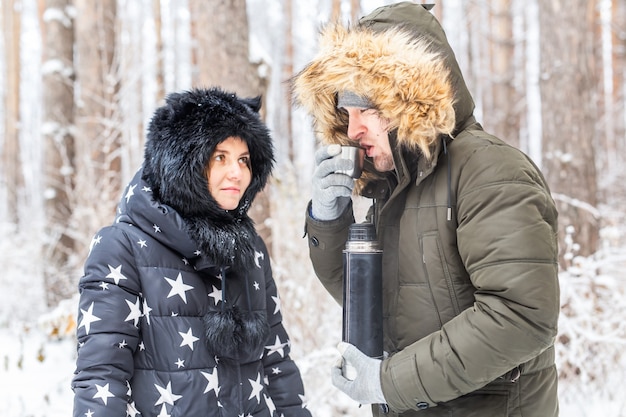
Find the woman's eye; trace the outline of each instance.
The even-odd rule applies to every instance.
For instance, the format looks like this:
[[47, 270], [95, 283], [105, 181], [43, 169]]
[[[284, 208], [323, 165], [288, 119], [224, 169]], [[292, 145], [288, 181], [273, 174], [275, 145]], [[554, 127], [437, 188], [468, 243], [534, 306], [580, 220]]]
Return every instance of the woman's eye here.
[[239, 158], [239, 163], [245, 165], [249, 167], [250, 165], [250, 158], [248, 157], [243, 157]]
[[219, 162], [224, 160], [224, 155], [218, 155], [220, 154], [216, 155], [215, 154], [214, 159], [215, 161]]

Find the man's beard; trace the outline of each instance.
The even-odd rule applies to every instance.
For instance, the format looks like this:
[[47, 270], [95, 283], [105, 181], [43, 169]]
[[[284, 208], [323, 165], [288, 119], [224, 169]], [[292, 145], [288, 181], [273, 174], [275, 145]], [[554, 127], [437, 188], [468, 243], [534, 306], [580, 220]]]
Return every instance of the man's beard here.
[[395, 166], [392, 154], [384, 154], [374, 158], [373, 161], [375, 169], [379, 172], [385, 172], [393, 170]]

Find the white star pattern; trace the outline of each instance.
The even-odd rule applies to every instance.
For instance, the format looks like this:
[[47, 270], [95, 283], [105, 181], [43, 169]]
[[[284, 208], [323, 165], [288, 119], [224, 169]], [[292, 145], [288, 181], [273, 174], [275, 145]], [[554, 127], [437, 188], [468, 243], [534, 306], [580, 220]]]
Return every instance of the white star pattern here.
[[218, 289], [214, 286], [212, 286], [212, 292], [207, 295], [214, 300], [214, 305], [216, 305], [221, 301], [222, 297], [222, 291]]
[[120, 280], [125, 280], [127, 279], [121, 272], [122, 265], [119, 265], [119, 266], [115, 268], [110, 265], [108, 265], [110, 272], [106, 277], [107, 278], [112, 278], [117, 286], [118, 285], [119, 285]]
[[199, 338], [194, 336], [192, 333], [192, 329], [190, 327], [189, 329], [186, 333], [180, 332], [179, 333], [182, 337], [182, 341], [180, 345], [180, 347], [187, 345], [193, 352], [193, 344], [194, 342], [199, 340]]
[[152, 192], [151, 188], [147, 186], [143, 186], [142, 189], [143, 192]]
[[137, 186], [136, 184], [134, 185], [130, 185], [128, 188], [128, 190], [125, 196], [126, 202], [128, 203], [130, 199], [134, 194], [134, 190]]
[[[151, 414], [158, 413], [158, 417], [170, 417], [176, 413], [174, 409], [200, 393], [202, 381], [196, 381], [194, 394], [190, 393], [184, 383], [171, 376], [184, 372], [199, 372], [206, 380], [203, 395], [208, 394], [204, 399], [225, 412], [234, 411], [220, 403], [221, 388], [231, 389], [230, 385], [221, 386], [228, 372], [223, 371], [216, 356], [213, 367], [196, 369], [193, 358], [200, 353], [205, 354], [201, 340], [204, 336], [203, 328], [196, 322], [198, 311], [219, 307], [225, 294], [217, 285], [224, 285], [213, 279], [214, 273], [220, 281], [227, 277], [225, 272], [223, 277], [219, 270], [196, 271], [195, 258], [190, 251], [186, 251], [187, 259], [175, 253], [168, 255], [155, 239], [159, 235], [174, 240], [175, 225], [154, 218], [164, 226], [146, 223], [144, 228], [138, 224], [122, 231], [130, 239], [124, 247], [127, 251], [126, 256], [120, 251], [109, 251], [110, 243], [119, 241], [118, 232], [121, 226], [105, 229], [92, 239], [93, 255], [92, 270], [87, 270], [92, 290], [85, 293], [90, 297], [97, 293], [95, 298], [84, 300], [80, 308], [79, 327], [89, 347], [92, 342], [91, 324], [95, 333], [111, 330], [111, 338], [103, 351], [113, 351], [116, 355], [128, 350], [129, 346], [137, 347], [135, 355], [143, 361], [149, 360], [151, 349], [160, 349], [152, 333], [160, 326], [164, 317], [171, 325], [168, 330], [171, 339], [175, 331], [182, 337], [177, 349], [174, 338], [169, 345], [170, 353], [162, 366], [170, 369], [161, 374], [162, 378], [152, 381], [154, 388], [144, 387], [148, 390], [155, 389], [148, 400], [153, 405]], [[124, 380], [127, 390], [124, 394], [124, 385], [114, 383], [112, 379], [92, 380], [87, 387], [84, 404], [93, 408], [79, 410], [86, 417], [98, 417], [111, 411], [108, 407], [108, 399], [113, 398], [112, 406], [125, 407], [126, 417], [141, 417], [141, 404], [134, 401], [129, 382]], [[240, 374], [235, 388], [240, 390], [240, 401], [246, 400], [245, 393], [250, 394], [245, 403], [268, 409], [269, 416], [278, 417], [280, 413], [269, 393], [270, 382], [281, 379], [283, 373], [279, 362], [262, 373], [256, 370]], [[262, 286], [264, 295], [268, 285], [264, 276], [264, 268], [269, 268], [270, 258], [265, 262], [264, 251], [254, 251], [255, 266], [259, 269], [251, 279], [239, 283], [237, 290], [257, 298]], [[288, 353], [289, 339], [284, 342], [275, 334], [275, 342], [269, 343], [260, 354], [261, 359], [276, 353], [283, 359]], [[127, 186], [122, 202], [144, 203], [148, 196], [141, 193], [151, 191], [145, 187], [140, 190], [141, 183]], [[273, 289], [266, 294], [273, 300], [267, 303], [267, 312], [281, 313], [281, 300]], [[131, 260], [133, 256], [149, 260], [156, 257], [156, 261], [147, 268], [136, 269]], [[144, 275], [152, 279], [151, 287], [142, 289]], [[202, 281], [202, 274], [209, 271], [211, 282]], [[251, 417], [251, 413], [242, 410], [241, 417]], [[108, 303], [115, 296], [115, 307], [110, 308]], [[127, 223], [129, 214], [118, 216]], [[125, 315], [122, 299], [126, 302], [128, 311]], [[170, 287], [169, 289], [158, 279], [163, 278]], [[136, 330], [125, 331], [131, 323]], [[121, 286], [128, 287], [129, 292], [123, 293]], [[146, 294], [150, 299], [151, 308], [145, 298]], [[98, 310], [92, 300], [99, 301]], [[180, 318], [167, 320], [168, 315]], [[195, 255], [204, 256], [202, 252], [196, 251]], [[275, 308], [271, 309], [271, 302], [275, 302]], [[137, 329], [141, 324], [141, 332], [137, 334]], [[200, 342], [196, 352], [194, 344]], [[247, 379], [251, 387], [244, 386]], [[249, 285], [255, 290], [250, 294]], [[194, 330], [201, 336], [195, 337]], [[112, 323], [108, 327], [102, 323]], [[186, 345], [191, 352], [184, 350]], [[180, 304], [181, 299], [186, 306]]]
[[160, 412], [157, 417], [171, 417], [171, 415], [167, 413], [166, 405], [164, 404], [163, 404], [161, 409]]
[[136, 408], [134, 400], [133, 402], [127, 404], [127, 417], [135, 417], [139, 414], [140, 414], [138, 410]]
[[255, 263], [257, 268], [261, 268], [261, 266], [259, 262], [259, 259], [264, 259], [264, 254], [255, 250]]
[[281, 301], [279, 296], [271, 296], [272, 299], [275, 303], [275, 309], [273, 313], [274, 315], [278, 314], [281, 310]]
[[93, 248], [94, 247], [101, 242], [102, 236], [98, 235], [97, 235], [93, 237], [90, 243], [89, 250], [89, 252], [90, 254]]
[[175, 402], [183, 396], [177, 395], [172, 392], [171, 385], [171, 380], [164, 389], [163, 387], [156, 384], [153, 384], [160, 394], [160, 396], [154, 405], [157, 405], [166, 403], [173, 406]]
[[214, 368], [213, 372], [212, 373], [202, 372], [201, 373], [207, 380], [208, 382], [206, 387], [203, 393], [207, 393], [213, 390], [217, 396], [219, 393], [220, 388], [219, 387], [218, 373], [217, 368]]
[[249, 401], [251, 399], [256, 396], [257, 404], [260, 403], [260, 396], [261, 392], [263, 389], [263, 384], [260, 383], [261, 379], [260, 373], [256, 376], [256, 380], [248, 379], [250, 383], [252, 388], [252, 392], [248, 398]]
[[266, 349], [268, 349], [268, 356], [274, 353], [278, 353], [282, 357], [284, 357], [284, 347], [288, 345], [288, 343], [282, 343], [280, 340], [278, 335], [276, 335], [276, 339], [274, 345], [265, 346]]
[[152, 310], [153, 309], [149, 307], [147, 303], [147, 301], [144, 297], [143, 304], [143, 316], [146, 317], [147, 324], [150, 325], [150, 313]]
[[128, 321], [133, 320], [133, 323], [135, 327], [137, 327], [139, 320], [142, 315], [140, 304], [140, 300], [138, 296], [134, 304], [130, 300], [125, 300], [130, 310], [130, 312], [124, 321]]
[[108, 402], [108, 398], [112, 398], [116, 397], [109, 391], [109, 383], [108, 383], [103, 386], [96, 384], [95, 385], [97, 392], [93, 397], [93, 399], [98, 398], [102, 399], [103, 402], [106, 406]]
[[164, 277], [167, 281], [172, 287], [167, 297], [169, 298], [175, 295], [179, 295], [184, 302], [187, 303], [186, 295], [186, 291], [193, 289], [195, 287], [188, 285], [184, 284], [182, 274], [178, 272], [178, 275], [175, 281], [169, 278]]
[[90, 331], [90, 327], [91, 323], [101, 320], [102, 319], [98, 317], [93, 314], [94, 304], [96, 302], [92, 302], [88, 309], [88, 310], [81, 309], [82, 317], [81, 322], [78, 327], [79, 328], [83, 327], [84, 325], [86, 332], [88, 335]]
[[263, 395], [264, 399], [266, 403], [270, 413], [270, 416], [273, 416], [276, 409], [275, 405], [273, 402], [272, 398], [267, 396], [264, 393]]

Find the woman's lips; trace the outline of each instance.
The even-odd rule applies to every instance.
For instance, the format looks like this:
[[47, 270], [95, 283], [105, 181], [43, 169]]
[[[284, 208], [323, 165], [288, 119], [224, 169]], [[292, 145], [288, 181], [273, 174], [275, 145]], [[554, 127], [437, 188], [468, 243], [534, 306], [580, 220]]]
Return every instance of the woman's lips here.
[[229, 192], [237, 192], [237, 193], [239, 192], [239, 188], [233, 187], [225, 187], [227, 188], [223, 188], [222, 191]]

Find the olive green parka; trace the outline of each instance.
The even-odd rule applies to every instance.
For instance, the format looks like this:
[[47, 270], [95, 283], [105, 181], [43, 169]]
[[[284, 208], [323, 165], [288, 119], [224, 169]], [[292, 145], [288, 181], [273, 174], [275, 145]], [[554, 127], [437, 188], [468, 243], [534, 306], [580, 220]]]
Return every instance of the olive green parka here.
[[[350, 28], [331, 24], [322, 29], [319, 54], [293, 79], [294, 100], [311, 114], [316, 133], [321, 142], [347, 144], [347, 115], [336, 108], [337, 92], [348, 91], [367, 97], [382, 116], [391, 122], [390, 138], [396, 169], [388, 174], [376, 173], [366, 160], [366, 172], [356, 187], [363, 196], [374, 199], [368, 218], [375, 223], [383, 249], [384, 350], [390, 355], [382, 361], [381, 386], [390, 410], [388, 416], [484, 416], [548, 417], [558, 415], [557, 374], [554, 362], [554, 346], [559, 310], [557, 251], [557, 213], [544, 177], [526, 155], [484, 131], [473, 115], [474, 104], [444, 33], [434, 16], [422, 5], [405, 2], [379, 8]], [[316, 221], [307, 208], [306, 223], [311, 259], [316, 273], [323, 285], [340, 304], [342, 297], [342, 253], [353, 214], [351, 206], [334, 221]], [[382, 415], [382, 409], [374, 405], [373, 414]]]

